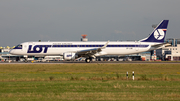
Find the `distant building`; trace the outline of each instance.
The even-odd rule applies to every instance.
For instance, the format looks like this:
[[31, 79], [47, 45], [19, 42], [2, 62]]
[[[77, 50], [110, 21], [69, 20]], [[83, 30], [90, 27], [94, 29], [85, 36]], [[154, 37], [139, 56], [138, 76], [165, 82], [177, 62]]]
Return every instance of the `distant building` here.
[[176, 61], [180, 61], [180, 39], [171, 38], [166, 40], [168, 41], [166, 42], [169, 42], [173, 45], [162, 49], [158, 49], [157, 52], [157, 57], [163, 60]]

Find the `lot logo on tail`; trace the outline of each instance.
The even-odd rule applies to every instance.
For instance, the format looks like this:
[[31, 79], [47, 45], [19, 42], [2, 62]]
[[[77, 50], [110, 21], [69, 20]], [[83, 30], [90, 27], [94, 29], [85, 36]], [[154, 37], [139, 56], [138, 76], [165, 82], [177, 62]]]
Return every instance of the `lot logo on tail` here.
[[154, 38], [158, 40], [159, 40], [163, 39], [165, 35], [164, 30], [166, 29], [157, 29], [154, 33]]

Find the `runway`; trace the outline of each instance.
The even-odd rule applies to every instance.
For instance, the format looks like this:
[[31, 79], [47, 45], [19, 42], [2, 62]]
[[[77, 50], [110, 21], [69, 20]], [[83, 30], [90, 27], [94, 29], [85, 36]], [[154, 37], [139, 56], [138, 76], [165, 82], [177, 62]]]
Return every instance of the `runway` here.
[[27, 62], [29, 63], [21, 62], [0, 62], [0, 64], [180, 64], [180, 61], [94, 61], [90, 63], [86, 63], [85, 61], [52, 61], [48, 62]]

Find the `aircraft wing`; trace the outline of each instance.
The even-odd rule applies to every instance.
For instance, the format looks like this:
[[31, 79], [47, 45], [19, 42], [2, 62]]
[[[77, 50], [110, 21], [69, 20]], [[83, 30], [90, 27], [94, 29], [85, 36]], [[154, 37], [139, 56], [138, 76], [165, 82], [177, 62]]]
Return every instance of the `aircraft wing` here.
[[79, 55], [84, 55], [91, 56], [97, 53], [102, 51], [102, 49], [106, 48], [109, 42], [109, 40], [104, 46], [99, 48], [90, 49], [78, 51], [75, 53]]

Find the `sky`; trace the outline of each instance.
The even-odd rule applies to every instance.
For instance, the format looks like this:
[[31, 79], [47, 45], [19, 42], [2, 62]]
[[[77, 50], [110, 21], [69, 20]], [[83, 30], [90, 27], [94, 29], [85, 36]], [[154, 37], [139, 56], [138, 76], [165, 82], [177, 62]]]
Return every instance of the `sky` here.
[[88, 41], [102, 41], [131, 40], [139, 40], [145, 38], [153, 31], [152, 24], [159, 24], [163, 20], [169, 20], [166, 38], [180, 38], [180, 32], [179, 34], [180, 26], [180, 0], [1, 0], [0, 3], [0, 47], [15, 46], [23, 42], [32, 41], [36, 41], [40, 40], [45, 41], [80, 41], [82, 34], [87, 34]]

